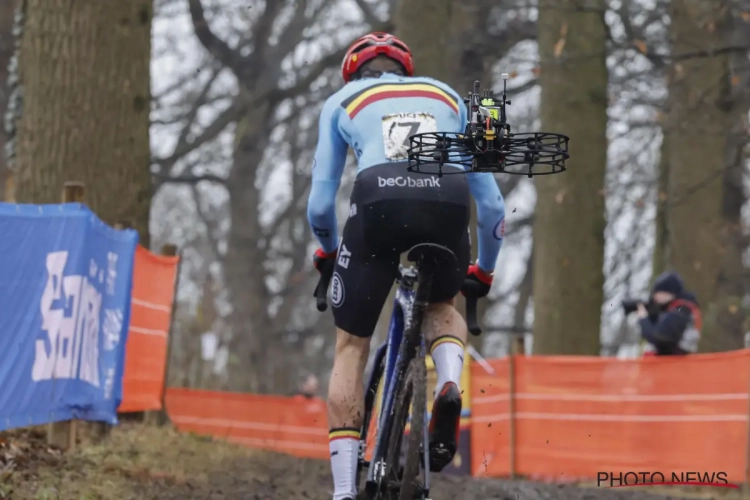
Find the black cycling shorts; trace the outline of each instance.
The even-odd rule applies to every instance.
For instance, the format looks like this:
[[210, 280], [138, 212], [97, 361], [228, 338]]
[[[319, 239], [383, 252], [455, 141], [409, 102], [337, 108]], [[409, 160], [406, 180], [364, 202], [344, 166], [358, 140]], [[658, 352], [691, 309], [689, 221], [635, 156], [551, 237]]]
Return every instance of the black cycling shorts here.
[[443, 269], [433, 279], [430, 299], [431, 303], [447, 301], [458, 294], [465, 278], [470, 258], [470, 243], [468, 229], [470, 214], [470, 195], [465, 175], [446, 175], [442, 177], [408, 172], [405, 163], [393, 163], [368, 168], [358, 174], [351, 197], [349, 217], [345, 226], [331, 283], [331, 300], [336, 327], [359, 337], [370, 337], [373, 333], [385, 302], [397, 276], [401, 254], [420, 243], [436, 243], [449, 248], [457, 256], [457, 268]]

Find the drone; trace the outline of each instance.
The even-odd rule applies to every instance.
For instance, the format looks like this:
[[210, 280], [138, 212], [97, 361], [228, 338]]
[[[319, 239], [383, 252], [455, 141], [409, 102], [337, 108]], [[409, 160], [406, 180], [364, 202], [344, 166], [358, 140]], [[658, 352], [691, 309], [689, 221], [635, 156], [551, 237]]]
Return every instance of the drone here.
[[507, 97], [508, 73], [502, 73], [503, 91], [501, 96], [495, 96], [489, 88], [480, 92], [480, 82], [475, 80], [473, 89], [463, 101], [467, 107], [468, 122], [463, 132], [430, 132], [412, 135], [409, 139], [407, 171], [434, 175], [461, 174], [476, 172], [506, 173], [527, 176], [556, 174], [566, 170], [565, 162], [569, 157], [568, 149], [569, 137], [561, 134], [544, 132], [512, 133], [511, 126], [507, 121], [506, 107], [512, 103]]

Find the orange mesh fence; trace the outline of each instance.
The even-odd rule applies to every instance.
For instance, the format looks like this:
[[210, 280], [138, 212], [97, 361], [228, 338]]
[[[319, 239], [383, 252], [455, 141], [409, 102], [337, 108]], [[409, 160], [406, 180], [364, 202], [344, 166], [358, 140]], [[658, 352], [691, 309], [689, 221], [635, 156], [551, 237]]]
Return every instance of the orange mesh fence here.
[[510, 364], [508, 358], [486, 360], [492, 369], [491, 373], [477, 363], [471, 363], [471, 385], [470, 389], [472, 402], [470, 439], [471, 447], [471, 473], [475, 476], [491, 476], [500, 477], [509, 475], [511, 467], [510, 460], [510, 401], [509, 397], [510, 390], [509, 375]]
[[325, 402], [318, 398], [311, 399], [197, 390], [177, 388], [168, 388], [166, 395], [166, 407], [171, 420], [179, 430], [210, 435], [253, 447], [286, 453], [300, 457], [329, 459], [328, 430]]
[[[665, 474], [726, 472], [730, 481], [743, 482], [748, 418], [748, 382], [750, 378], [750, 349], [729, 353], [671, 358], [648, 358], [636, 360], [578, 357], [520, 357], [489, 360], [490, 372], [475, 362], [471, 367], [471, 475], [506, 477], [513, 472], [535, 479], [559, 481], [595, 480], [598, 472], [616, 473], [634, 471], [660, 472]], [[324, 400], [293, 398], [171, 388], [167, 392], [167, 410], [178, 429], [223, 438], [249, 446], [311, 458], [328, 459], [327, 419]], [[371, 439], [376, 425], [370, 427]]]
[[167, 342], [174, 296], [174, 286], [179, 258], [156, 255], [138, 245], [135, 257], [130, 324], [126, 348], [125, 363], [123, 379], [123, 399], [117, 411], [122, 412], [129, 412], [161, 409], [167, 351]]
[[[726, 472], [731, 481], [744, 481], [745, 455], [748, 415], [748, 382], [750, 374], [750, 350], [728, 353], [671, 358], [659, 357], [632, 360], [586, 357], [516, 357], [515, 361], [514, 414], [509, 413], [510, 391], [508, 369], [495, 360], [491, 364], [498, 369], [494, 377], [477, 366], [473, 372], [473, 395], [472, 456], [475, 475], [503, 476], [510, 473], [508, 441], [500, 435], [510, 431], [509, 418], [515, 421], [515, 472], [533, 478], [559, 481], [596, 478], [597, 472], [658, 471], [666, 474], [686, 472]], [[478, 467], [489, 451], [494, 454], [487, 467]]]

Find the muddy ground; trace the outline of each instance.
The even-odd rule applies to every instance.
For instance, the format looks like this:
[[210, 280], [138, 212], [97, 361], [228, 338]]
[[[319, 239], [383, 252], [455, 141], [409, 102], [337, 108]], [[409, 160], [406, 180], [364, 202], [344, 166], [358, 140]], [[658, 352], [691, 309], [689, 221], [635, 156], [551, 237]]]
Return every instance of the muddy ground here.
[[[43, 500], [186, 500], [190, 499], [309, 500], [327, 500], [331, 498], [331, 479], [327, 463], [256, 451], [201, 437], [181, 434], [171, 429], [130, 423], [120, 426], [101, 444], [82, 443], [76, 451], [63, 454], [46, 446], [42, 433], [28, 431], [0, 436], [0, 499]], [[544, 484], [524, 481], [482, 480], [452, 477], [438, 477], [433, 488], [433, 500], [495, 499], [502, 500], [655, 500], [696, 498], [696, 494], [680, 493], [657, 494], [640, 491], [622, 491]], [[725, 496], [715, 496], [725, 491], [697, 493], [700, 498], [730, 498]]]

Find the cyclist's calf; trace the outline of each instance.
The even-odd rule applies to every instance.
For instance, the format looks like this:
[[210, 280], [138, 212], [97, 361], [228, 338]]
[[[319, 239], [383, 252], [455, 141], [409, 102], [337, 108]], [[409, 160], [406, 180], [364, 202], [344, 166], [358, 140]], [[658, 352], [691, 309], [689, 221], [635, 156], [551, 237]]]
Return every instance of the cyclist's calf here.
[[426, 308], [422, 329], [428, 345], [440, 337], [447, 336], [455, 337], [465, 344], [467, 337], [467, 327], [466, 323], [461, 315], [457, 310], [455, 306], [455, 299], [449, 299], [451, 300], [439, 303], [431, 304]]
[[334, 364], [329, 383], [328, 402], [329, 425], [333, 428], [350, 428], [359, 429], [362, 425], [364, 409], [363, 374], [368, 358], [371, 339], [354, 336], [341, 329], [337, 329], [337, 338]]

